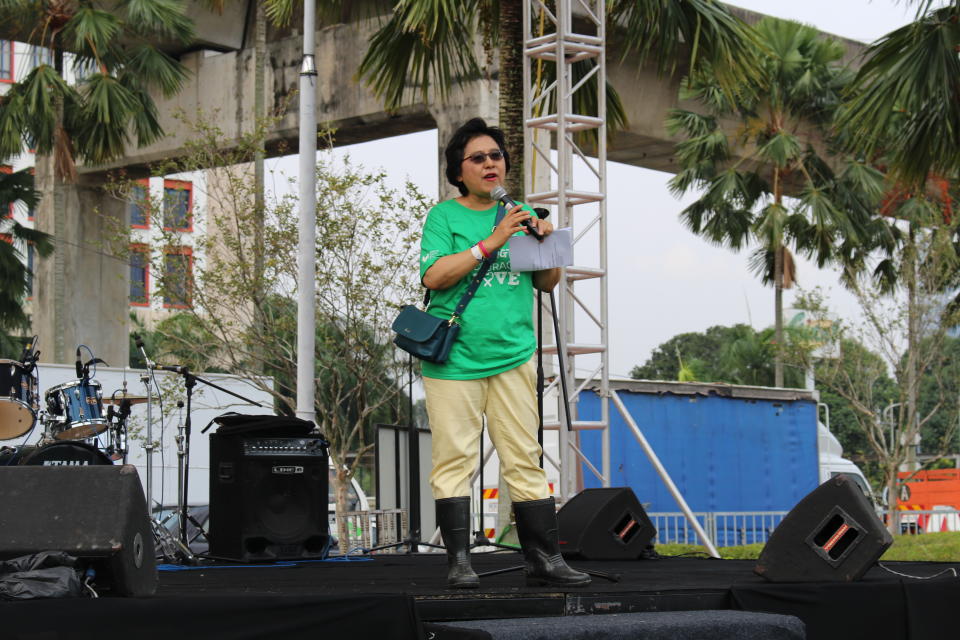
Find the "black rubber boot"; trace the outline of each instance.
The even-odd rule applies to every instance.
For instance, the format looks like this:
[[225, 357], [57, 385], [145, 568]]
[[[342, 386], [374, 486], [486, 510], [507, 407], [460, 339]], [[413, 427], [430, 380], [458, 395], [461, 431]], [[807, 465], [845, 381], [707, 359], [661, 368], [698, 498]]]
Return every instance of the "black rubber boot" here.
[[574, 587], [588, 586], [592, 581], [588, 574], [569, 568], [559, 551], [558, 536], [558, 525], [554, 497], [546, 499], [513, 503], [518, 535], [525, 560], [527, 585], [548, 585]]
[[471, 540], [470, 533], [470, 497], [454, 497], [435, 500], [437, 522], [441, 532], [448, 559], [448, 573], [447, 580], [449, 588], [478, 588], [480, 579], [470, 566], [469, 548]]

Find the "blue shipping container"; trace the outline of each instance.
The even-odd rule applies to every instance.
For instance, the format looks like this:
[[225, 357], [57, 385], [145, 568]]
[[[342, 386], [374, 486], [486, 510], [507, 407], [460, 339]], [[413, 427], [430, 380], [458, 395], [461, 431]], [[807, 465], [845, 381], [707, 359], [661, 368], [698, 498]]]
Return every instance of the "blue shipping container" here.
[[[698, 512], [787, 511], [818, 485], [817, 403], [805, 392], [689, 383], [614, 383], [621, 399], [693, 511]], [[611, 402], [611, 486], [630, 486], [651, 512], [672, 512], [681, 510], [656, 473], [626, 422]], [[582, 431], [581, 450], [597, 468], [601, 468], [601, 433], [596, 431]], [[599, 399], [596, 393], [585, 391], [580, 394], [579, 412], [582, 420], [600, 419]], [[582, 464], [584, 487], [601, 487], [600, 481]]]

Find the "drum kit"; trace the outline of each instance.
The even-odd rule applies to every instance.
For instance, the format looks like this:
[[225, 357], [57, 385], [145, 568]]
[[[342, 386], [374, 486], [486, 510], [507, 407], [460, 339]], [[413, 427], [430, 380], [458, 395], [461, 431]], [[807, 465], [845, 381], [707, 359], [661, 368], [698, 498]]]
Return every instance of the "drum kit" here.
[[127, 461], [127, 423], [132, 405], [146, 402], [148, 397], [131, 395], [120, 389], [104, 401], [100, 383], [95, 379], [97, 363], [106, 364], [98, 358], [91, 358], [86, 364], [80, 363], [78, 347], [77, 379], [46, 389], [41, 407], [36, 363], [39, 357], [36, 335], [25, 348], [19, 360], [0, 359], [0, 440], [12, 440], [29, 436], [37, 425], [42, 425], [43, 432], [37, 443], [0, 447], [0, 466], [29, 465], [64, 466], [107, 465]]

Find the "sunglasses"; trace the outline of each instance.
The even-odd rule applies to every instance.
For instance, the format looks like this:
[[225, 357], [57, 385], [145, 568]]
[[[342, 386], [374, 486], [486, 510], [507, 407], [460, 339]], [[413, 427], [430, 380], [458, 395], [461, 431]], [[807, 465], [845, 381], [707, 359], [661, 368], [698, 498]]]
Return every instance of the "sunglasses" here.
[[484, 163], [487, 157], [492, 161], [496, 162], [504, 159], [504, 153], [499, 150], [495, 150], [488, 153], [477, 152], [463, 159], [463, 161], [469, 160], [476, 165], [480, 165]]

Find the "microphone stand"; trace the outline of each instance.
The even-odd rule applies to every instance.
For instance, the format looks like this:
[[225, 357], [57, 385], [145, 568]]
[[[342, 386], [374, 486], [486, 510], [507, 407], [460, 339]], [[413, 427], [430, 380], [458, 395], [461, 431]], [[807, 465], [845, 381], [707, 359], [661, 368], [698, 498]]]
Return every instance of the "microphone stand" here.
[[183, 545], [188, 547], [187, 532], [188, 505], [189, 467], [190, 442], [192, 422], [191, 415], [193, 390], [197, 382], [199, 382], [258, 407], [263, 407], [263, 405], [242, 395], [238, 394], [190, 372], [187, 366], [173, 366], [161, 365], [154, 368], [172, 372], [183, 376], [186, 393], [186, 417], [184, 421], [184, 425], [182, 442], [178, 444], [178, 453], [182, 446], [183, 469], [181, 475], [181, 488], [179, 493], [178, 506], [180, 511], [179, 526], [180, 540]]

